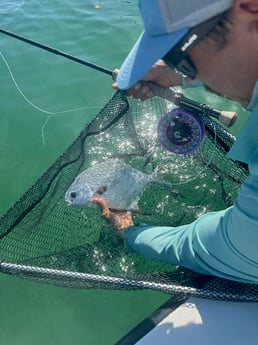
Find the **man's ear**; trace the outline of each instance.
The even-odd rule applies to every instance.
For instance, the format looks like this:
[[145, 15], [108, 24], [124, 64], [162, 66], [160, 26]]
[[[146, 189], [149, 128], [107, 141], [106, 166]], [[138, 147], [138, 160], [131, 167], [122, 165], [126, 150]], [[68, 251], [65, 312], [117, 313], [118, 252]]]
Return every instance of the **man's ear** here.
[[247, 13], [254, 14], [258, 14], [258, 0], [235, 0], [233, 6], [234, 10], [246, 11]]

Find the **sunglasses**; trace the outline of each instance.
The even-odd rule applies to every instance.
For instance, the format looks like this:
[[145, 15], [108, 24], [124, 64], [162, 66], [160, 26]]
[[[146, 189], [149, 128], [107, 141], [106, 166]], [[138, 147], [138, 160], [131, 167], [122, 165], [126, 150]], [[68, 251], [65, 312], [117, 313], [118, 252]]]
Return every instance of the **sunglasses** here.
[[166, 64], [173, 68], [177, 72], [192, 79], [195, 79], [197, 72], [196, 68], [188, 55], [190, 50], [203, 40], [204, 37], [221, 21], [225, 18], [225, 13], [222, 13], [196, 26], [189, 31], [163, 58]]

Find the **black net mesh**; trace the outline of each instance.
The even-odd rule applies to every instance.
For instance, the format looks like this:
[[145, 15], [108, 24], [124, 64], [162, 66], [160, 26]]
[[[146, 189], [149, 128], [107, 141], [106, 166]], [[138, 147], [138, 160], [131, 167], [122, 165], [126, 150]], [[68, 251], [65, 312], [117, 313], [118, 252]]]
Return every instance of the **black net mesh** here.
[[[162, 115], [173, 107], [170, 103], [157, 97], [144, 102], [128, 98], [121, 92], [117, 92], [113, 97], [67, 150], [0, 220], [0, 270], [3, 272], [60, 286], [80, 288], [117, 288], [121, 289], [150, 288], [171, 293], [197, 293], [200, 283], [208, 279], [188, 271], [144, 258], [126, 248], [121, 240], [101, 217], [98, 208], [68, 206], [64, 197], [67, 190], [77, 175], [94, 163], [116, 157], [146, 174], [154, 173], [157, 179], [147, 184], [140, 197], [138, 204], [141, 211], [134, 214], [134, 221], [162, 225], [171, 225], [175, 226], [192, 221], [201, 214], [209, 210], [219, 210], [231, 205], [242, 183], [247, 175], [246, 169], [239, 164], [228, 159], [225, 155], [235, 138], [216, 122], [204, 114], [200, 114], [205, 122], [206, 131], [200, 147], [189, 155], [176, 155], [166, 151], [158, 143], [156, 134], [157, 122]], [[187, 285], [188, 289], [180, 290], [178, 284], [182, 286]], [[257, 295], [252, 285], [252, 298]]]

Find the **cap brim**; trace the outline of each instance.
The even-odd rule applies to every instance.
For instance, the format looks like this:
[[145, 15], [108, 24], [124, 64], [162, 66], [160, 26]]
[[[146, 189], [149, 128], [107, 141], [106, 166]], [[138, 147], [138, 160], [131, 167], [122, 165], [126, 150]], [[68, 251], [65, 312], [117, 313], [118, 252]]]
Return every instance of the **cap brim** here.
[[140, 80], [143, 75], [148, 71], [157, 60], [161, 58], [180, 41], [180, 40], [189, 30], [189, 28], [184, 28], [170, 34], [166, 34], [157, 36], [150, 36], [144, 31], [141, 35], [137, 41], [129, 54], [121, 67], [117, 79], [118, 88], [124, 90], [129, 88]]

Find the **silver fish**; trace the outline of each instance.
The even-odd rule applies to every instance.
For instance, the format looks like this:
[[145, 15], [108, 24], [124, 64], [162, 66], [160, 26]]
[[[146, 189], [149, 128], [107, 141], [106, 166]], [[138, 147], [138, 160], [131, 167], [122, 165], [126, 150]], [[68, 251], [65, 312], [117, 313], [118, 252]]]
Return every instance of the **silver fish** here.
[[92, 196], [102, 196], [107, 202], [110, 209], [139, 210], [137, 203], [146, 184], [155, 180], [154, 174], [145, 174], [129, 165], [117, 158], [111, 158], [91, 166], [78, 175], [65, 194], [65, 200], [70, 204], [83, 206], [94, 207], [94, 205], [91, 201]]

